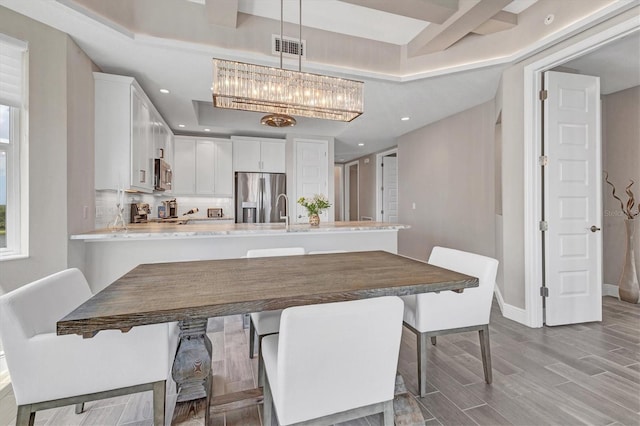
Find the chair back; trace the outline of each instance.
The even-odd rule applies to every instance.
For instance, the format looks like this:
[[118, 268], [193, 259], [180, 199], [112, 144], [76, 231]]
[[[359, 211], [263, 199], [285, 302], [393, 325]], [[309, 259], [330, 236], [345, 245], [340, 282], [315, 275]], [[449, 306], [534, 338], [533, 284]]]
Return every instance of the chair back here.
[[0, 297], [0, 334], [3, 340], [5, 348], [11, 345], [10, 341], [16, 343], [14, 339], [27, 339], [39, 334], [56, 332], [56, 322], [69, 313], [92, 296], [88, 283], [80, 270], [74, 268], [59, 272], [28, 284]]
[[286, 248], [277, 248], [255, 249], [251, 249], [247, 251], [246, 258], [272, 257], [280, 256], [299, 255], [305, 255], [305, 249], [301, 247], [288, 247]]
[[274, 397], [279, 418], [282, 424], [289, 424], [393, 399], [402, 327], [403, 301], [394, 295], [378, 298], [286, 308], [282, 313], [278, 351], [277, 374], [275, 390], [279, 395]]
[[417, 298], [416, 321], [419, 330], [423, 332], [488, 324], [489, 320], [498, 264], [496, 259], [476, 254], [448, 248], [434, 247], [430, 256], [428, 263], [440, 267], [479, 278], [479, 287], [466, 289], [461, 293], [448, 291], [437, 294], [433, 293], [418, 294]]

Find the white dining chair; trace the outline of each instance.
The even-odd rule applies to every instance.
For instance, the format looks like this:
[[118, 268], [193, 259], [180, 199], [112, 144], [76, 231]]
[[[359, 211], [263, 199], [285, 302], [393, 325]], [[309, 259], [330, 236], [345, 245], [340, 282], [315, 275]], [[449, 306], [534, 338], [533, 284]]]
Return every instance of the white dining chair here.
[[451, 292], [427, 293], [402, 297], [405, 304], [404, 317], [404, 324], [417, 335], [419, 394], [424, 397], [426, 390], [427, 338], [430, 337], [432, 344], [436, 345], [436, 336], [478, 330], [485, 378], [486, 383], [492, 383], [492, 374], [488, 325], [498, 265], [498, 261], [492, 258], [448, 248], [434, 247], [427, 263], [440, 267], [479, 278], [479, 287], [465, 289], [462, 293]]
[[[254, 358], [256, 337], [258, 338], [258, 352], [260, 352], [262, 338], [267, 335], [278, 333], [280, 322], [280, 317], [283, 310], [276, 310], [274, 311], [263, 311], [250, 314], [249, 349], [249, 354], [250, 358]], [[287, 247], [283, 248], [251, 249], [247, 251], [246, 258], [252, 258], [273, 257], [280, 256], [305, 255], [305, 249], [301, 247]], [[262, 366], [261, 358], [259, 356], [258, 361], [258, 378], [260, 382]]]
[[18, 408], [16, 425], [34, 425], [36, 411], [75, 404], [77, 415], [84, 411], [84, 402], [151, 390], [153, 394], [153, 416], [155, 425], [163, 426], [165, 422], [165, 401], [167, 390], [173, 388], [170, 372], [178, 342], [178, 330], [175, 324], [162, 324], [134, 327], [126, 334], [118, 330], [102, 331], [92, 338], [85, 339], [77, 335], [56, 335], [56, 322], [72, 311], [92, 296], [88, 283], [79, 269], [67, 269], [23, 286], [0, 297], [0, 335], [5, 353], [13, 390]]
[[329, 425], [383, 412], [385, 426], [394, 424], [393, 399], [402, 328], [403, 302], [396, 295], [376, 298], [287, 308], [283, 311], [279, 335], [266, 336], [263, 340], [264, 384], [263, 425], [272, 426], [273, 406], [280, 425], [300, 424]]

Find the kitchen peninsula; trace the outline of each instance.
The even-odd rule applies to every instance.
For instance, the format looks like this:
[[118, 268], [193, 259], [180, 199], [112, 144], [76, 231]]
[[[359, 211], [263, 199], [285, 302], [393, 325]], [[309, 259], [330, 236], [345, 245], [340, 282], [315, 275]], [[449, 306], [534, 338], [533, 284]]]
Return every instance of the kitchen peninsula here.
[[111, 232], [108, 228], [71, 236], [71, 244], [79, 267], [85, 273], [94, 293], [104, 288], [139, 264], [163, 262], [241, 258], [250, 249], [276, 247], [304, 247], [306, 252], [335, 250], [354, 251], [365, 251], [380, 250], [397, 253], [398, 230], [409, 228], [405, 225], [365, 221], [361, 222], [332, 222], [313, 227], [307, 224], [293, 224], [288, 231], [283, 223], [271, 224], [200, 223], [175, 224], [153, 223], [128, 225], [127, 231]]

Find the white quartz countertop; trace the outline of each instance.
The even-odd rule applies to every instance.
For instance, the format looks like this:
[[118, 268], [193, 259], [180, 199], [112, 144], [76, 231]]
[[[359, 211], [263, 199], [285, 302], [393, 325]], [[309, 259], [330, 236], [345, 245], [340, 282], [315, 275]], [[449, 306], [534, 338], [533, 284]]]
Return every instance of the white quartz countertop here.
[[408, 225], [366, 221], [360, 222], [336, 222], [322, 223], [317, 227], [306, 224], [291, 224], [289, 232], [285, 228], [284, 223], [268, 224], [251, 224], [221, 223], [189, 223], [185, 224], [161, 223], [129, 224], [126, 231], [119, 231], [113, 232], [108, 229], [101, 229], [82, 234], [73, 235], [69, 238], [74, 240], [97, 241], [103, 241], [139, 239], [199, 238], [250, 235], [268, 235], [292, 233], [306, 233], [315, 234], [337, 232], [388, 231], [392, 230], [409, 229]]

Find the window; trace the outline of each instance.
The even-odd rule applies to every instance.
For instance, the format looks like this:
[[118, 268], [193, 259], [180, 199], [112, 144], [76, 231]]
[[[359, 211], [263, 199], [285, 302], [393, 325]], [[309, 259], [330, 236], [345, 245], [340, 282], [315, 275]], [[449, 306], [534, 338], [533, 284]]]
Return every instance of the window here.
[[21, 199], [26, 199], [20, 195], [25, 189], [21, 184], [21, 149], [23, 141], [21, 127], [21, 119], [24, 115], [26, 110], [26, 92], [24, 83], [26, 72], [25, 60], [26, 54], [26, 44], [0, 34], [0, 260], [5, 260], [17, 257], [23, 257], [27, 254], [26, 229], [27, 220], [21, 220]]

